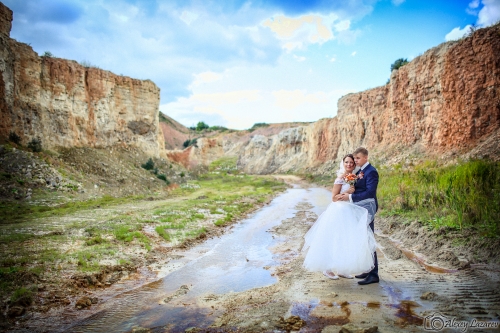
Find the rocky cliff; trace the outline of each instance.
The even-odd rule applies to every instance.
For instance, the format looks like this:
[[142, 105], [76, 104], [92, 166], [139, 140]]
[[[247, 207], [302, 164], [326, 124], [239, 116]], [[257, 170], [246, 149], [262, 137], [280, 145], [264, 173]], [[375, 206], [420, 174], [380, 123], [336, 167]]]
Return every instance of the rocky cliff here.
[[143, 81], [121, 76], [96, 68], [83, 66], [74, 61], [49, 57], [40, 57], [32, 48], [9, 37], [13, 12], [0, 2], [0, 138], [7, 138], [11, 132], [21, 137], [22, 144], [26, 144], [32, 139], [37, 137], [41, 139], [44, 148], [65, 147], [87, 147], [134, 146], [153, 156], [158, 156], [164, 147], [163, 137], [158, 123], [159, 97], [159, 88], [149, 80]]
[[239, 156], [238, 165], [248, 173], [268, 173], [294, 171], [320, 173], [329, 172], [338, 165], [340, 157], [360, 146], [368, 147], [373, 157], [390, 162], [398, 162], [410, 155], [421, 157], [463, 156], [500, 158], [500, 124], [500, 24], [475, 31], [472, 35], [459, 41], [445, 43], [429, 50], [406, 65], [393, 72], [389, 83], [384, 86], [344, 96], [339, 100], [337, 117], [329, 119], [323, 119], [311, 124], [285, 129], [278, 133], [267, 134], [251, 133], [242, 140], [227, 136], [208, 140], [199, 140], [199, 148], [191, 150], [190, 155], [193, 160], [209, 162], [221, 154]]

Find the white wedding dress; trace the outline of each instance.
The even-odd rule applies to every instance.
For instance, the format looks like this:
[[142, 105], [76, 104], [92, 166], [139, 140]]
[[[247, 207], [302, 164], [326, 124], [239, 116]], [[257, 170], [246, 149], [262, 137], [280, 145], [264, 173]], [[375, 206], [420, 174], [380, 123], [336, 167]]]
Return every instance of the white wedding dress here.
[[[332, 202], [320, 216], [304, 237], [305, 241], [302, 251], [306, 252], [305, 259], [303, 265], [308, 271], [321, 271], [330, 270], [336, 274], [348, 275], [368, 272], [374, 268], [374, 259], [373, 255], [377, 246], [375, 240], [373, 232], [369, 226], [372, 218], [367, 209], [349, 202], [340, 201]], [[340, 177], [335, 180], [335, 184], [342, 184], [341, 193], [347, 191], [350, 186]], [[369, 199], [369, 204], [374, 203], [373, 199]]]

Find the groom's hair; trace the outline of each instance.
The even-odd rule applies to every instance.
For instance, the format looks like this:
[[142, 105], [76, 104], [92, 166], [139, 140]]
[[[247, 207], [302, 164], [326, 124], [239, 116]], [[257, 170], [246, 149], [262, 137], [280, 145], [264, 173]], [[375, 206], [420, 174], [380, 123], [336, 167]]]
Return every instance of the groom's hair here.
[[360, 147], [356, 149], [353, 153], [353, 155], [355, 155], [360, 153], [366, 156], [368, 156], [368, 151], [367, 149], [363, 147]]

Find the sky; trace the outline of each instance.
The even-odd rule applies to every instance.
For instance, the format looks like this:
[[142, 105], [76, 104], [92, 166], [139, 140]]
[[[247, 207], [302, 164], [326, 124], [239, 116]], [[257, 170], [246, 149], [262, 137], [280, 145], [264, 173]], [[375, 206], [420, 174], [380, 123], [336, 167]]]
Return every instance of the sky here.
[[186, 0], [0, 0], [15, 12], [11, 37], [28, 44], [40, 55], [48, 51], [56, 57], [71, 59], [134, 78], [152, 80], [161, 90], [160, 111], [187, 126], [195, 126], [199, 122], [236, 129], [248, 129], [255, 123], [310, 122], [336, 115], [338, 99], [344, 95], [384, 85], [390, 76], [390, 65], [399, 57], [411, 60], [425, 51], [446, 41], [459, 39], [469, 32], [471, 27], [482, 28], [500, 21], [500, 0], [271, 0], [235, 1]]

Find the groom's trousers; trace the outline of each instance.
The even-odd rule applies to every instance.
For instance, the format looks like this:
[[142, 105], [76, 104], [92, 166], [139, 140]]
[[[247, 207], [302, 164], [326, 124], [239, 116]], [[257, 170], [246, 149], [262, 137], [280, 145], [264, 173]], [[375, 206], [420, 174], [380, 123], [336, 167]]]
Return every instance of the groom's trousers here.
[[[374, 255], [374, 268], [368, 273], [371, 274], [376, 274], [378, 277], [378, 263], [377, 254], [375, 250]], [[374, 218], [369, 225], [373, 232], [374, 232]]]

